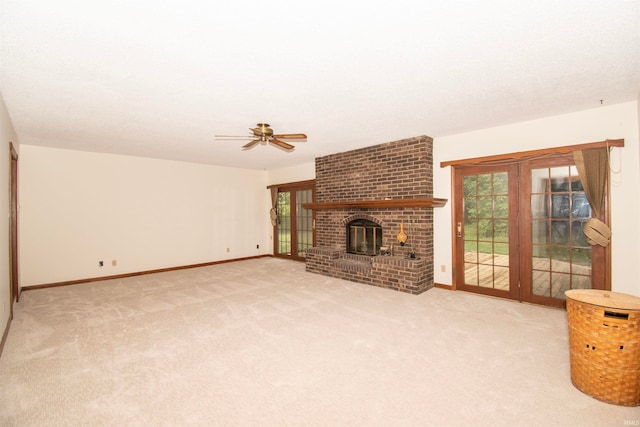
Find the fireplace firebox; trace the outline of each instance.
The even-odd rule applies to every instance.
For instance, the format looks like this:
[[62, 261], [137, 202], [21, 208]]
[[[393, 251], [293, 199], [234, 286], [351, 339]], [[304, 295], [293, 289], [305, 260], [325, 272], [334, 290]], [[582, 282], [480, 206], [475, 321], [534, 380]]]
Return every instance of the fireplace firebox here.
[[346, 244], [347, 252], [352, 254], [367, 255], [372, 256], [377, 255], [382, 245], [382, 227], [374, 222], [366, 219], [357, 219], [350, 222], [346, 225], [347, 230], [346, 235], [347, 240]]

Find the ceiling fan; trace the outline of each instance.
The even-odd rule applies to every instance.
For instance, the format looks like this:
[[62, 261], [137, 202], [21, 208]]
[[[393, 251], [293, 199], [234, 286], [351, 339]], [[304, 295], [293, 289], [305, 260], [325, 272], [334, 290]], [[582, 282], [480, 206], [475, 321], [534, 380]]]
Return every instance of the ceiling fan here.
[[306, 134], [301, 133], [291, 134], [274, 134], [274, 132], [268, 123], [258, 123], [255, 128], [250, 128], [252, 135], [248, 136], [220, 135], [215, 135], [215, 138], [221, 140], [228, 139], [232, 140], [253, 139], [242, 147], [243, 150], [248, 150], [260, 143], [264, 145], [269, 143], [286, 151], [292, 151], [295, 147], [281, 139], [293, 139], [303, 141], [307, 138]]

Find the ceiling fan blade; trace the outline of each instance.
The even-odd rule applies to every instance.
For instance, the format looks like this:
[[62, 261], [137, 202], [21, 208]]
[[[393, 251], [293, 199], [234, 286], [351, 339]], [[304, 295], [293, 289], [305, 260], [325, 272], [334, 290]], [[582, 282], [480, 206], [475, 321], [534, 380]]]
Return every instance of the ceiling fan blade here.
[[251, 139], [255, 137], [251, 135], [214, 135], [215, 139], [220, 140], [234, 140]]
[[294, 146], [287, 143], [283, 141], [281, 141], [275, 138], [271, 138], [269, 142], [270, 142], [276, 146], [283, 149], [287, 151], [290, 151], [294, 149]]
[[247, 150], [253, 147], [257, 144], [260, 143], [260, 139], [256, 139], [246, 144], [242, 147], [243, 150]]
[[299, 134], [274, 134], [273, 136], [274, 138], [285, 139], [307, 139], [307, 135], [302, 133], [297, 133]]

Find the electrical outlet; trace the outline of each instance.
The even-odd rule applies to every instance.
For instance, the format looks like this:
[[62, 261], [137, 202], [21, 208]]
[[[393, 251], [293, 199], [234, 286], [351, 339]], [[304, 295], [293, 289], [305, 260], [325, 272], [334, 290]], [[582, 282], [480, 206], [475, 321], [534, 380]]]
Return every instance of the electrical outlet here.
[[226, 252], [230, 252], [230, 248], [228, 246], [226, 249]]
[[256, 249], [259, 249], [260, 245], [258, 243], [256, 246]]
[[117, 266], [117, 260], [112, 260], [112, 263], [111, 263], [113, 267]]
[[101, 259], [98, 263], [99, 267], [103, 267], [104, 265], [104, 263]]

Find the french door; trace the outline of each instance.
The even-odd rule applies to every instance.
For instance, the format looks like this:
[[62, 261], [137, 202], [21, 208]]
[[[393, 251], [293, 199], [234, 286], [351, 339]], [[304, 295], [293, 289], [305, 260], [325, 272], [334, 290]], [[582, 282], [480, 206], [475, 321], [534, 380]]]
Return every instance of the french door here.
[[606, 288], [608, 267], [605, 248], [588, 244], [581, 227], [591, 216], [591, 210], [571, 156], [556, 156], [552, 158], [519, 161], [505, 166], [471, 166], [454, 169], [455, 199], [455, 281], [457, 289], [545, 305], [561, 307], [565, 305], [564, 292], [569, 289]]
[[455, 184], [457, 197], [455, 206], [456, 276], [456, 288], [489, 295], [515, 299], [519, 299], [519, 260], [518, 251], [519, 245], [518, 222], [518, 168], [514, 165], [503, 167], [469, 167], [456, 171]]
[[314, 186], [308, 184], [300, 186], [296, 185], [279, 187], [276, 204], [277, 218], [274, 230], [274, 252], [275, 256], [299, 260], [305, 260], [305, 251], [315, 245], [315, 236], [313, 211], [304, 208], [301, 204], [314, 202]]
[[[608, 289], [608, 263], [606, 253], [609, 248], [589, 244], [583, 232], [583, 226], [592, 215], [591, 209], [571, 156], [535, 160], [524, 162], [522, 166], [523, 174], [521, 183], [524, 206], [521, 210], [521, 233], [526, 242], [521, 251], [522, 264], [521, 287], [523, 300], [540, 304], [563, 307], [565, 303], [564, 292], [571, 289]], [[605, 216], [600, 220], [607, 221]]]

